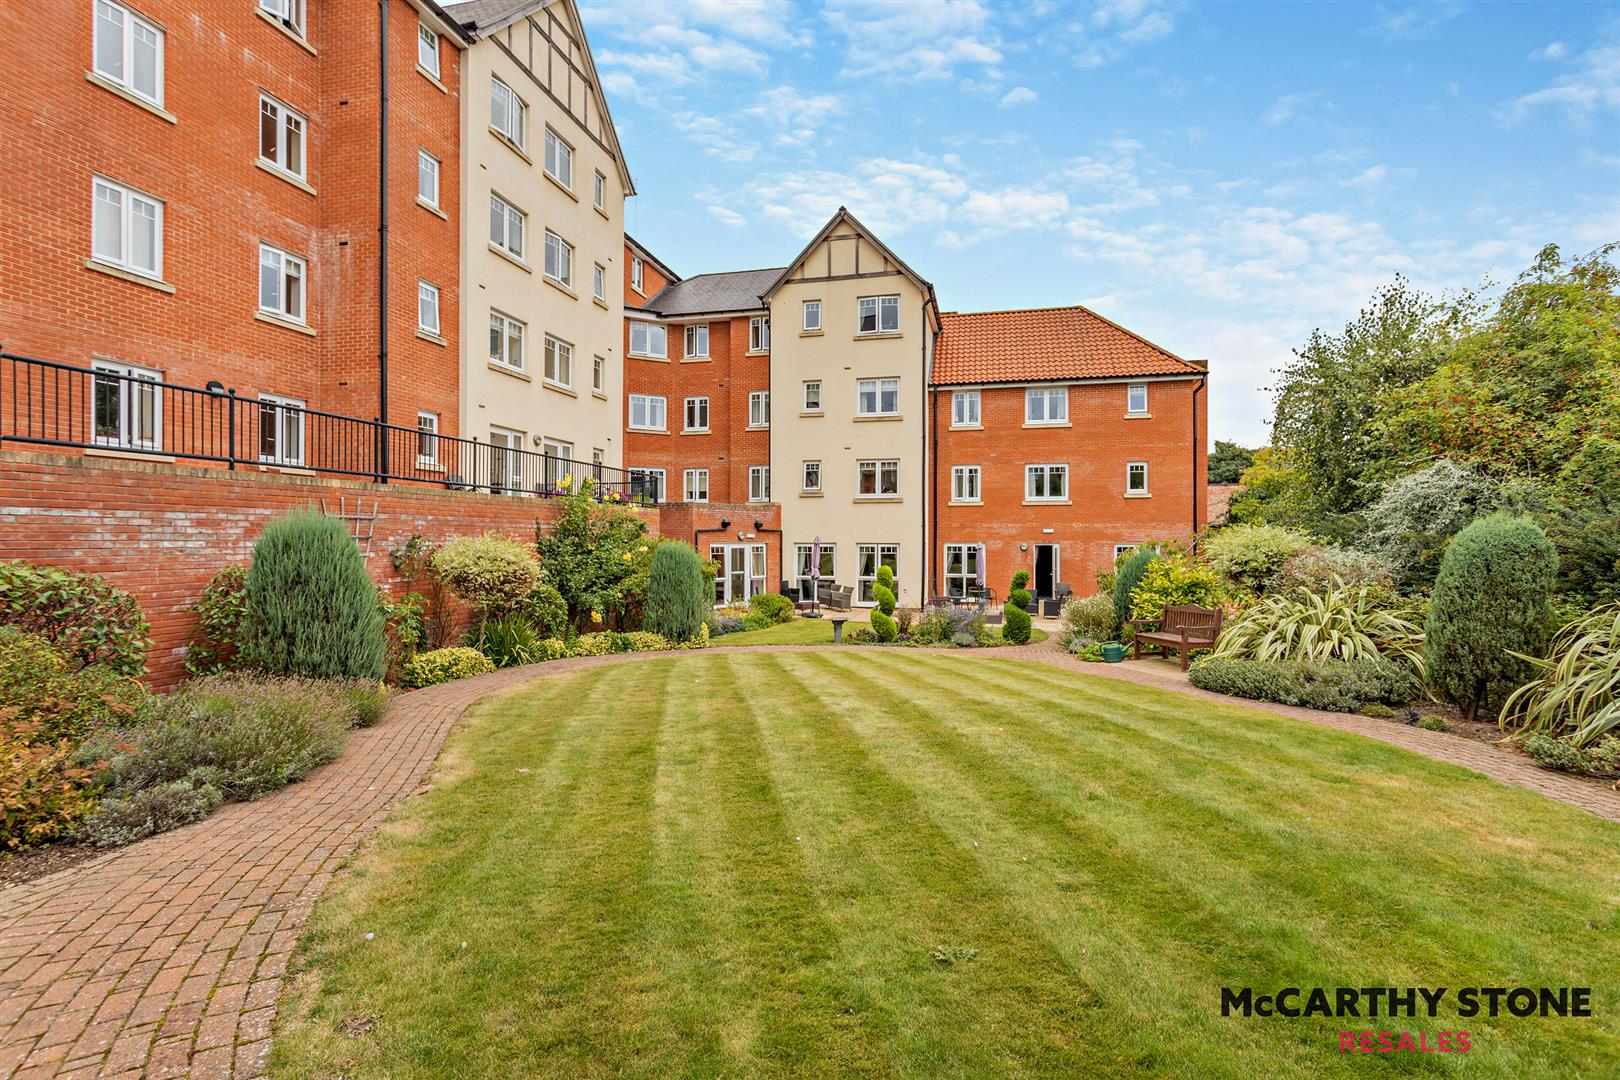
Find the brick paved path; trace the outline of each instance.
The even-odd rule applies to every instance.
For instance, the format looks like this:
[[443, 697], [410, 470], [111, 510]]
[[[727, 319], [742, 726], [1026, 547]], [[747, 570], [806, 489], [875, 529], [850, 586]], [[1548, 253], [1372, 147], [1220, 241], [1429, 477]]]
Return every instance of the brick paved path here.
[[[262, 1074], [281, 983], [296, 936], [337, 865], [397, 801], [418, 788], [455, 720], [478, 698], [534, 677], [635, 658], [616, 656], [551, 662], [541, 668], [513, 669], [403, 695], [374, 728], [354, 732], [342, 756], [304, 781], [256, 803], [227, 805], [204, 821], [0, 892], [0, 1076], [256, 1077]], [[1620, 794], [1541, 769], [1474, 741], [1368, 718], [1255, 703], [1247, 705], [1373, 737], [1620, 821]], [[1122, 679], [1230, 703], [1229, 699], [1194, 689], [1170, 666], [1083, 664], [1049, 643], [1018, 651], [1017, 657], [1096, 677]]]

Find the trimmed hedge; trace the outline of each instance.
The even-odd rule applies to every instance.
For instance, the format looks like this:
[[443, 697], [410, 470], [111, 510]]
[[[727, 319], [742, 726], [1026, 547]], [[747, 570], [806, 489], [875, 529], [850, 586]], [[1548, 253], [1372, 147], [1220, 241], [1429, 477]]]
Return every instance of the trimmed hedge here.
[[1189, 672], [1190, 681], [1198, 688], [1237, 697], [1336, 712], [1358, 712], [1367, 704], [1402, 705], [1421, 696], [1421, 688], [1409, 665], [1387, 660], [1313, 661], [1268, 661], [1206, 657], [1194, 663]]

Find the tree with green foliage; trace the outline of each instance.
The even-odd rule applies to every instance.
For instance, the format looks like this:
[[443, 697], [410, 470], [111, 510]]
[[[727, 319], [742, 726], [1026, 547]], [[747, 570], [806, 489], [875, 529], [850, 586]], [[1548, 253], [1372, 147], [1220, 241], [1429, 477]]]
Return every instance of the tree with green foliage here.
[[1461, 708], [1465, 717], [1472, 721], [1491, 700], [1499, 700], [1531, 677], [1531, 664], [1517, 654], [1540, 656], [1549, 637], [1551, 616], [1549, 601], [1557, 567], [1557, 552], [1541, 528], [1527, 517], [1499, 513], [1480, 519], [1458, 533], [1447, 548], [1439, 568], [1425, 630], [1425, 668], [1433, 685]]
[[1315, 546], [1313, 538], [1307, 533], [1274, 525], [1240, 524], [1213, 531], [1204, 542], [1202, 552], [1211, 567], [1229, 581], [1252, 592], [1264, 591], [1273, 577], [1278, 574], [1286, 560]]
[[1132, 619], [1132, 593], [1140, 583], [1149, 565], [1159, 558], [1158, 552], [1151, 545], [1140, 545], [1127, 554], [1119, 565], [1114, 584], [1113, 600], [1116, 620], [1122, 627]]
[[712, 579], [705, 574], [703, 562], [695, 550], [680, 542], [666, 542], [658, 545], [651, 559], [643, 615], [643, 628], [678, 644], [696, 637], [710, 609], [713, 591]]
[[1255, 452], [1253, 464], [1242, 473], [1239, 488], [1229, 500], [1226, 518], [1228, 524], [1269, 524], [1323, 535], [1338, 536], [1349, 532], [1340, 515], [1325, 514], [1319, 507], [1311, 488], [1310, 478], [1293, 461], [1287, 451], [1267, 447]]
[[595, 621], [610, 624], [631, 621], [645, 595], [654, 542], [649, 538], [646, 524], [631, 508], [599, 503], [588, 494], [574, 494], [553, 499], [560, 511], [553, 525], [538, 524], [536, 547], [547, 579], [559, 590], [568, 608], [570, 623], [582, 630]]
[[1253, 464], [1255, 452], [1234, 442], [1216, 439], [1214, 443], [1214, 449], [1208, 456], [1208, 483], [1213, 484], [1232, 484], [1240, 482], [1244, 471]]
[[873, 597], [878, 607], [871, 613], [869, 621], [875, 637], [882, 642], [894, 641], [898, 635], [898, 627], [893, 617], [897, 601], [896, 582], [892, 569], [885, 564], [877, 568], [873, 589]]
[[1465, 526], [1496, 508], [1497, 487], [1489, 478], [1472, 468], [1442, 459], [1426, 467], [1393, 480], [1362, 516], [1365, 530], [1351, 541], [1354, 547], [1380, 557], [1395, 568], [1397, 585], [1407, 592], [1427, 588], [1433, 581], [1446, 545]]
[[296, 675], [314, 678], [383, 678], [386, 662], [384, 616], [378, 602], [378, 592], [367, 571], [363, 556], [341, 519], [303, 511], [271, 522], [257, 543], [242, 591], [246, 610], [239, 652], [244, 666], [279, 675]]
[[1013, 576], [1004, 610], [1003, 640], [1015, 644], [1028, 643], [1032, 635], [1032, 620], [1027, 610], [1032, 602], [1032, 597], [1026, 587], [1030, 579], [1029, 572], [1021, 569]]

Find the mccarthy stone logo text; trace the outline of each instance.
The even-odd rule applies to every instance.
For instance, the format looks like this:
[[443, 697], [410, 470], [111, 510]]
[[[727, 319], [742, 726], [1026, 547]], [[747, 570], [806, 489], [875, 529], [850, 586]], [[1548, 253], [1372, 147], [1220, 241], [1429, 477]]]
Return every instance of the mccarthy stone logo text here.
[[[1445, 987], [1283, 988], [1273, 993], [1257, 993], [1251, 988], [1221, 988], [1221, 1015], [1297, 1017], [1437, 1017], [1450, 991]], [[1466, 1018], [1481, 1016], [1591, 1016], [1591, 990], [1587, 987], [1463, 987], [1454, 992], [1455, 1016]]]

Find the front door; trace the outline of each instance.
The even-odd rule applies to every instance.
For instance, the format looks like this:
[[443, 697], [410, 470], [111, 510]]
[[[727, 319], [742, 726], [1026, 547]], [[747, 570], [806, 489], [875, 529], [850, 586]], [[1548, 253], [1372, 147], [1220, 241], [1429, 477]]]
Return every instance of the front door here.
[[1037, 599], [1050, 599], [1055, 597], [1059, 570], [1059, 561], [1058, 546], [1054, 544], [1035, 544], [1034, 592]]
[[765, 551], [764, 545], [729, 544], [710, 546], [711, 558], [720, 564], [715, 585], [715, 601], [717, 605], [746, 603], [751, 596], [764, 591]]

